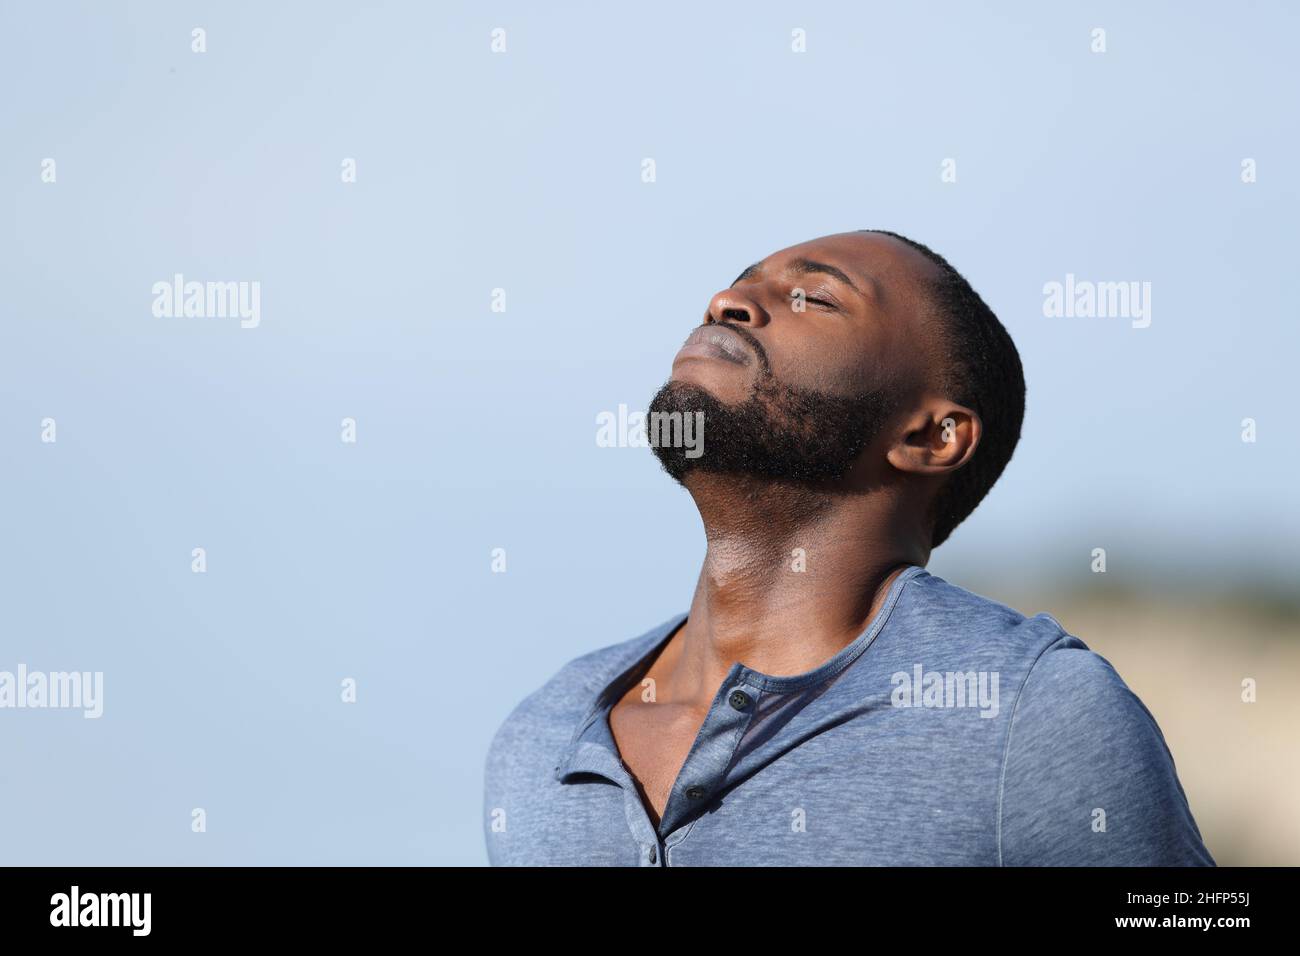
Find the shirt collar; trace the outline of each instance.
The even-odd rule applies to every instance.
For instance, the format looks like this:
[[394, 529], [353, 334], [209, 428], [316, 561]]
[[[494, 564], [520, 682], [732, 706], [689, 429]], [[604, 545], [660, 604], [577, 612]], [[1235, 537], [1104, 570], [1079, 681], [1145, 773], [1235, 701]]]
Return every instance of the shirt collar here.
[[[682, 612], [624, 646], [611, 664], [616, 676], [602, 687], [555, 763], [555, 778], [562, 782], [570, 774], [580, 772], [605, 772], [611, 752], [617, 757], [616, 746], [607, 728], [600, 725], [611, 708], [646, 670], [653, 659], [686, 619], [689, 614]], [[922, 565], [909, 565], [895, 578], [880, 609], [860, 635], [838, 653], [813, 670], [797, 675], [774, 677], [737, 664], [735, 676], [766, 692], [787, 693], [818, 684], [852, 664], [874, 640], [884, 626], [907, 581], [926, 571]]]
[[585, 746], [594, 742], [590, 739], [595, 725], [640, 675], [689, 615], [685, 612], [681, 612], [641, 636], [627, 643], [611, 664], [615, 675], [600, 691], [580, 722], [559, 757], [555, 767], [555, 778], [561, 781], [570, 773], [594, 770], [595, 766], [585, 750]]

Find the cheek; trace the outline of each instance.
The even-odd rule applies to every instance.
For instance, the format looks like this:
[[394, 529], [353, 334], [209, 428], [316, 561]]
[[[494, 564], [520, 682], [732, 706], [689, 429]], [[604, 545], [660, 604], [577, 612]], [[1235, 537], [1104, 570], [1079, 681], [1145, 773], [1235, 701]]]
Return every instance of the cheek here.
[[868, 343], [845, 336], [827, 337], [814, 341], [807, 339], [794, 343], [779, 356], [770, 354], [773, 375], [780, 382], [796, 387], [837, 395], [852, 395], [880, 385], [884, 371]]

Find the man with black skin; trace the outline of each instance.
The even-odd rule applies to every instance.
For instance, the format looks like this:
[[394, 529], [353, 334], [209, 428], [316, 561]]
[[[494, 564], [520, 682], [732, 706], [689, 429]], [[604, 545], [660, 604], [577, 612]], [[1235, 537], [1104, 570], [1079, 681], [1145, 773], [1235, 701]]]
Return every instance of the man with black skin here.
[[[931, 553], [976, 506], [1006, 467], [1020, 436], [1026, 391], [1019, 356], [1006, 330], [962, 276], [929, 248], [890, 231], [860, 230], [803, 242], [755, 262], [713, 299], [673, 362], [671, 377], [650, 403], [651, 414], [703, 413], [703, 455], [661, 442], [654, 449], [662, 465], [689, 492], [702, 518], [708, 548], [688, 612], [643, 635], [577, 658], [517, 706], [493, 740], [487, 763], [486, 840], [494, 864], [722, 865], [743, 863], [1211, 865], [1155, 719], [1107, 663], [1045, 613], [1029, 618], [925, 572]], [[911, 762], [929, 768], [932, 786], [898, 786], [880, 775]]]
[[[935, 528], [929, 509], [939, 486], [970, 460], [985, 428], [980, 416], [942, 388], [950, 358], [943, 352], [952, 337], [928, 309], [926, 283], [942, 280], [940, 267], [896, 237], [866, 232], [834, 235], [789, 247], [750, 267], [710, 301], [702, 323], [674, 359], [671, 379], [651, 402], [650, 412], [704, 411], [704, 454], [695, 459], [664, 443], [654, 449], [667, 471], [687, 488], [701, 513], [708, 545], [688, 619], [648, 675], [658, 684], [656, 702], [642, 704], [637, 687], [610, 714], [615, 738], [657, 813], [718, 685], [735, 660], [772, 674], [798, 674], [823, 662], [863, 632], [894, 576], [906, 566], [927, 564]], [[993, 425], [1019, 437], [1025, 391], [1017, 359], [1011, 388], [1019, 393], [1011, 416]], [[814, 557], [802, 575], [788, 572], [795, 547]], [[717, 338], [734, 337], [742, 347], [724, 350]]]

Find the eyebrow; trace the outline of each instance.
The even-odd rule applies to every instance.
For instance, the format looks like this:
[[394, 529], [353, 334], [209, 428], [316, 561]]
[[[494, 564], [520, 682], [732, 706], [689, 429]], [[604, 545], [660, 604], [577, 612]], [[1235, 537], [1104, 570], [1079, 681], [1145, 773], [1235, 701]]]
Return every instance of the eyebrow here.
[[[820, 274], [828, 275], [847, 285], [862, 296], [867, 298], [868, 294], [863, 292], [844, 271], [832, 265], [804, 258], [798, 258], [791, 261], [786, 267], [787, 271], [792, 272], [797, 275]], [[733, 286], [738, 282], [758, 276], [762, 270], [762, 262], [749, 265], [733, 282]], [[870, 294], [874, 297], [874, 287]]]

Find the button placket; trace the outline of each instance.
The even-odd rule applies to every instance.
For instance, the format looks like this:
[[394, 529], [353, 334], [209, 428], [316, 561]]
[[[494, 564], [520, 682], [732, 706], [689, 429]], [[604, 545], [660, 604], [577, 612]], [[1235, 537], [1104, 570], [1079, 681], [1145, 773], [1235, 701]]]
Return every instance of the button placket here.
[[[683, 779], [692, 781], [681, 792], [692, 811], [698, 809], [720, 785], [724, 774], [755, 711], [754, 702], [758, 695], [757, 689], [741, 683], [744, 672], [743, 666], [738, 664], [728, 680], [731, 689], [724, 694], [721, 691], [700, 732], [716, 739], [730, 733], [730, 744], [723, 753], [720, 748], [707, 746], [691, 753], [683, 770]], [[683, 812], [670, 797], [669, 807], [665, 807], [665, 821], [671, 816], [674, 829], [679, 822]], [[712, 766], [696, 767], [706, 753], [710, 755]]]

